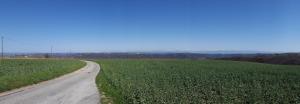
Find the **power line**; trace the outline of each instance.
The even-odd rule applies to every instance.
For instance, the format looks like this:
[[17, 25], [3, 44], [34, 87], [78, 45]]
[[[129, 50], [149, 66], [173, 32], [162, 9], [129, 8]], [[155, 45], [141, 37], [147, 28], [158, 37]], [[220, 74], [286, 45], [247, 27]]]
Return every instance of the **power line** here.
[[[45, 47], [44, 46], [37, 44], [36, 44], [29, 42], [26, 41], [26, 42], [14, 39], [9, 37], [5, 37], [5, 41], [6, 40], [11, 44], [16, 45], [16, 46], [15, 48], [11, 48], [16, 51], [16, 49], [22, 51], [20, 52], [24, 52], [28, 51], [26, 52], [30, 52], [33, 50], [31, 49], [36, 49], [37, 47], [37, 45], [41, 47]], [[44, 50], [46, 53], [48, 49], [44, 49]], [[48, 52], [49, 54], [49, 51]]]
[[14, 39], [13, 39], [9, 37], [5, 37], [5, 39], [14, 43], [17, 43], [19, 45], [26, 46], [24, 47], [31, 48], [36, 48], [33, 46], [36, 46], [40, 44], [36, 44], [27, 42], [21, 41]]

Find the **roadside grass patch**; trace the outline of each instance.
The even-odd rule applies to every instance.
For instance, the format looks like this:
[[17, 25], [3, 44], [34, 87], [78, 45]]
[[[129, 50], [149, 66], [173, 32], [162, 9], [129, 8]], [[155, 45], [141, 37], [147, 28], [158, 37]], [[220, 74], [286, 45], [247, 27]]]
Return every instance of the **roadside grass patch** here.
[[36, 84], [42, 81], [45, 81], [74, 71], [81, 68], [86, 65], [86, 63], [78, 60], [57, 59], [5, 59], [0, 61], [0, 92], [2, 92], [10, 90], [24, 86], [34, 84]]

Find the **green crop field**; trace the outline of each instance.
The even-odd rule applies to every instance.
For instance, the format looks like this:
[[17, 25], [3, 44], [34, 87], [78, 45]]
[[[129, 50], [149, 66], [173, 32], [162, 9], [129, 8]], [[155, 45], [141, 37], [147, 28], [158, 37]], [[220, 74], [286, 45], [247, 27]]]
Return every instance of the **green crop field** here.
[[34, 84], [43, 81], [51, 79], [62, 75], [76, 70], [81, 68], [81, 67], [85, 66], [85, 63], [78, 60], [58, 60], [50, 59], [52, 60], [40, 59], [6, 59], [0, 61], [0, 92], [6, 91], [9, 90], [27, 85]]
[[254, 103], [261, 104], [265, 103], [274, 104], [300, 103], [300, 66], [275, 65], [245, 62], [209, 60], [181, 60], [143, 59], [108, 59], [106, 60], [100, 60], [96, 61], [101, 65], [101, 72], [97, 78], [97, 85], [106, 97], [101, 101], [107, 103], [113, 100], [113, 103], [134, 104], [140, 103], [149, 104], [196, 104], [219, 103], [248, 103], [252, 104]]

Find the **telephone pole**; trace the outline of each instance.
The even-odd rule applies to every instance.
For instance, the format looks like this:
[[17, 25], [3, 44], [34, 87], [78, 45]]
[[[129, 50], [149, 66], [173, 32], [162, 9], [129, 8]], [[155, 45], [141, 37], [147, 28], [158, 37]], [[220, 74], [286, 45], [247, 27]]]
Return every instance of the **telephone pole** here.
[[51, 59], [53, 56], [53, 46], [51, 46]]
[[1, 36], [1, 59], [4, 59], [4, 38], [5, 37]]

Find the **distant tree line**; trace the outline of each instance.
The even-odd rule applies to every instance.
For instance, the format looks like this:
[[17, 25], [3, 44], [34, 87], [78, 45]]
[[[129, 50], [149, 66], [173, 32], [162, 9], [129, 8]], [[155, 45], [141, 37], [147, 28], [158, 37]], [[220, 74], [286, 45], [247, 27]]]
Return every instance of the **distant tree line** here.
[[138, 58], [136, 59], [143, 58], [162, 58], [179, 59], [207, 59], [224, 58], [229, 57], [242, 56], [249, 57], [256, 56], [253, 54], [209, 54], [191, 53], [79, 53], [77, 54], [73, 54], [72, 57], [77, 58], [90, 59], [94, 59], [117, 58]]
[[251, 57], [245, 57], [239, 56], [235, 57], [219, 58], [225, 60], [244, 61], [255, 62], [264, 63], [275, 64], [292, 65], [300, 65], [300, 53], [285, 53], [283, 54], [268, 54], [258, 55]]
[[254, 62], [265, 63], [274, 64], [295, 65], [300, 65], [300, 53], [294, 53], [274, 54], [212, 54], [192, 53], [54, 53], [52, 57], [49, 53], [32, 53], [30, 54], [23, 54], [15, 55], [15, 57], [20, 56], [25, 56], [29, 58], [68, 58], [89, 59], [97, 59], [122, 58], [126, 59], [131, 58], [136, 59], [145, 58], [149, 58], [180, 59], [211, 59], [224, 60], [245, 61]]

